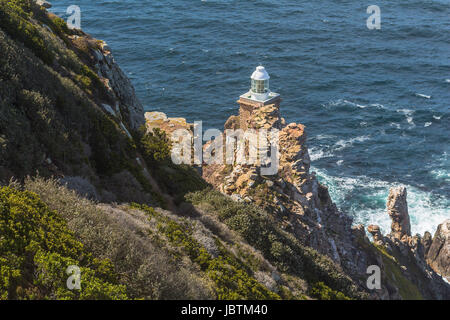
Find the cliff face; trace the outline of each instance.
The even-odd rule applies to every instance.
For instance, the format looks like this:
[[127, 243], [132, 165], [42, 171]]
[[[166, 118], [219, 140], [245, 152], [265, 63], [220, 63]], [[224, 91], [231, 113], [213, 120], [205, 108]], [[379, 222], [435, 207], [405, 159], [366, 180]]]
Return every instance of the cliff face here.
[[[231, 171], [228, 166], [204, 166], [203, 177], [218, 189], [240, 201], [248, 201], [257, 203], [274, 214], [285, 229], [292, 233], [307, 245], [328, 256], [356, 282], [362, 290], [367, 290], [366, 280], [368, 265], [379, 265], [383, 271], [382, 289], [368, 292], [373, 296], [384, 299], [415, 298], [437, 299], [450, 298], [450, 288], [433, 270], [439, 271], [444, 276], [448, 274], [448, 232], [445, 223], [439, 227], [431, 246], [432, 250], [429, 256], [430, 266], [426, 261], [423, 237], [411, 235], [411, 229], [408, 211], [406, 189], [401, 187], [392, 189], [387, 200], [387, 213], [392, 219], [392, 233], [386, 237], [381, 236], [378, 226], [370, 226], [375, 241], [380, 247], [372, 246], [365, 235], [362, 226], [352, 227], [352, 219], [338, 210], [332, 201], [326, 187], [318, 182], [314, 172], [310, 172], [310, 160], [307, 148], [305, 126], [295, 123], [287, 124], [281, 116], [279, 108], [276, 104], [254, 109], [250, 114], [241, 108], [239, 116], [233, 116], [225, 123], [225, 128], [256, 129], [263, 128], [280, 130], [279, 139], [280, 160], [278, 173], [273, 176], [260, 176], [258, 166], [249, 166], [233, 165]], [[386, 250], [392, 261], [387, 261], [384, 250]], [[395, 274], [405, 279], [395, 281]]]
[[125, 119], [130, 128], [135, 130], [144, 124], [144, 113], [143, 106], [137, 98], [133, 87], [130, 81], [116, 63], [112, 54], [111, 49], [103, 40], [98, 47], [91, 48], [91, 60], [98, 75], [105, 85], [107, 89], [111, 99], [115, 102], [114, 106], [103, 105], [106, 111], [112, 113], [112, 115]]
[[[338, 263], [343, 259], [346, 251], [340, 240], [329, 236], [329, 226], [333, 226], [331, 233], [342, 234], [351, 234], [350, 224], [351, 220], [337, 210], [330, 200], [326, 187], [320, 184], [314, 174], [309, 172], [310, 162], [306, 141], [306, 131], [303, 125], [294, 123], [286, 124], [280, 113], [279, 109], [275, 104], [254, 109], [252, 113], [241, 112], [239, 117], [233, 117], [228, 120], [225, 129], [231, 128], [244, 130], [264, 128], [269, 129], [275, 128], [279, 130], [279, 146], [280, 156], [278, 173], [274, 175], [262, 176], [258, 165], [248, 165], [236, 164], [231, 166], [227, 165], [204, 165], [203, 170], [203, 177], [220, 191], [236, 199], [255, 203], [276, 214], [285, 229], [293, 233], [307, 245], [311, 246], [328, 255]], [[231, 125], [232, 122], [240, 125]]]

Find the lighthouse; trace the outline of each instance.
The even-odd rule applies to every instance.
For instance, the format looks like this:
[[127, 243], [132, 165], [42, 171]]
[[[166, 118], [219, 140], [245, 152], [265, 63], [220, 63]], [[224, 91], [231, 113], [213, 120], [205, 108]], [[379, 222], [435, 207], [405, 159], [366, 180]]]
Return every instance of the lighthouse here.
[[239, 97], [241, 98], [237, 101], [240, 106], [241, 129], [247, 127], [244, 121], [248, 118], [255, 108], [260, 108], [264, 106], [272, 104], [279, 108], [281, 100], [280, 94], [270, 91], [269, 85], [270, 77], [267, 71], [264, 66], [258, 66], [252, 74], [250, 78], [251, 82], [250, 90]]
[[252, 99], [260, 101], [264, 101], [268, 99], [270, 91], [269, 87], [269, 83], [270, 77], [266, 70], [263, 66], [258, 66], [251, 76], [251, 89], [250, 91]]

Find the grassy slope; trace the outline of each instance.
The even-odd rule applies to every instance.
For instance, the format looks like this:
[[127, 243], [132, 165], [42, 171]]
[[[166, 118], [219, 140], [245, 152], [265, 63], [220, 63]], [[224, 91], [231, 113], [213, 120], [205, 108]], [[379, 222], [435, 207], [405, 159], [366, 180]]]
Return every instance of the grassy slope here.
[[[243, 207], [215, 192], [206, 190], [187, 196], [197, 207], [184, 206], [183, 215], [176, 215], [168, 211], [152, 208], [144, 204], [98, 205], [61, 186], [56, 181], [36, 178], [25, 180], [25, 188], [34, 192], [54, 210], [64, 218], [75, 235], [95, 257], [111, 261], [118, 278], [118, 283], [126, 287], [126, 295], [131, 298], [164, 299], [196, 298], [205, 299], [304, 299], [309, 297], [328, 299], [346, 299], [348, 295], [354, 298], [361, 297], [353, 288], [349, 279], [335, 270], [333, 263], [313, 250], [303, 247], [292, 237], [278, 230], [276, 226], [264, 225], [272, 222], [267, 214], [259, 211], [262, 217], [254, 217], [251, 211], [258, 211], [257, 207]], [[254, 218], [255, 227], [260, 227], [261, 242], [250, 239], [244, 230], [247, 226], [242, 220], [244, 214]], [[222, 219], [224, 213], [235, 222], [226, 221]], [[217, 201], [223, 201], [218, 206]]]
[[[110, 261], [98, 259], [92, 256], [74, 236], [67, 226], [66, 221], [57, 213], [50, 210], [39, 198], [36, 194], [27, 191], [23, 192], [9, 187], [1, 187], [0, 193], [0, 299], [126, 299], [125, 287], [117, 284], [117, 276], [114, 272]], [[82, 290], [69, 290], [66, 286], [66, 267], [76, 265], [80, 268], [83, 275]]]

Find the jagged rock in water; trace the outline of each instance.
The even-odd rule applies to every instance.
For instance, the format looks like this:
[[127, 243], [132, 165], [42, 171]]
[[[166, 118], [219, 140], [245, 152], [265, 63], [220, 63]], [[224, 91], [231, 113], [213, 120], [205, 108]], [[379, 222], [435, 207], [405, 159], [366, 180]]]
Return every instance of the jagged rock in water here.
[[[374, 236], [374, 242], [385, 256], [383, 259], [379, 259], [377, 262], [386, 273], [396, 268], [397, 277], [388, 284], [386, 284], [390, 293], [384, 297], [391, 299], [416, 299], [420, 298], [431, 299], [450, 299], [450, 288], [430, 266], [426, 259], [426, 252], [431, 253], [431, 236], [428, 231], [423, 238], [419, 235], [411, 236], [410, 218], [408, 213], [407, 202], [407, 190], [403, 187], [391, 188], [387, 201], [387, 212], [392, 220], [391, 233], [384, 236], [382, 235], [378, 226], [374, 225], [370, 225], [366, 230]], [[387, 263], [386, 253], [397, 264]], [[438, 259], [445, 261], [445, 255], [448, 259], [448, 252]], [[403, 287], [405, 283], [410, 283], [408, 291]], [[435, 238], [442, 239], [442, 235]], [[416, 287], [413, 291], [412, 286]], [[412, 291], [416, 293], [411, 295]], [[435, 247], [439, 247], [438, 243]], [[402, 276], [402, 280], [398, 277]]]
[[408, 212], [407, 199], [407, 193], [406, 188], [402, 187], [397, 187], [395, 188], [391, 188], [388, 198], [387, 205], [387, 211], [392, 220], [391, 229], [391, 235], [395, 238], [400, 240], [406, 236], [411, 236], [411, 231], [410, 220]]
[[427, 261], [432, 268], [439, 274], [444, 277], [450, 282], [450, 218], [438, 226], [434, 236], [431, 244], [427, 253]]

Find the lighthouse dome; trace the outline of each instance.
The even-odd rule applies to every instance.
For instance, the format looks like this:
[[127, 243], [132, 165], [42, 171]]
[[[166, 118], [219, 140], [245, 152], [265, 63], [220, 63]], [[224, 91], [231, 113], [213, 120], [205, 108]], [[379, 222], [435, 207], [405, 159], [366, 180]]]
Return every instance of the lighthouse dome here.
[[269, 80], [270, 78], [270, 77], [266, 70], [263, 66], [258, 66], [254, 72], [253, 73], [251, 77], [252, 80]]

